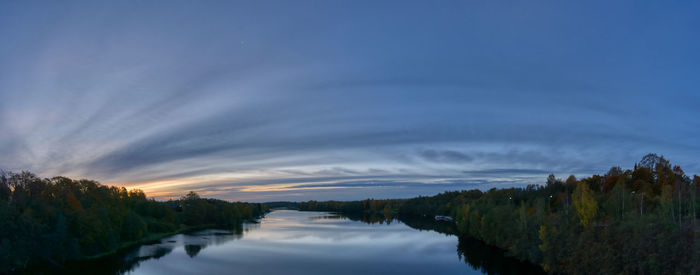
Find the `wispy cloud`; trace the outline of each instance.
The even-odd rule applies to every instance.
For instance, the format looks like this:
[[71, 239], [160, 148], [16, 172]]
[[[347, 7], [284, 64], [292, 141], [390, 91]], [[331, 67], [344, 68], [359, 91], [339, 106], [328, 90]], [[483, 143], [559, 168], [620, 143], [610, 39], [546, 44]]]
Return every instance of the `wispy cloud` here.
[[[631, 165], [647, 152], [660, 152], [692, 174], [700, 172], [696, 157], [700, 152], [698, 79], [700, 38], [695, 34], [696, 7], [673, 7], [653, 23], [622, 6], [597, 7], [597, 3], [516, 4], [447, 2], [439, 7], [419, 3], [373, 4], [371, 10], [363, 3], [292, 3], [280, 1], [273, 10], [262, 3], [204, 3], [174, 2], [166, 9], [155, 3], [48, 3], [38, 6], [27, 3], [0, 3], [0, 32], [0, 66], [0, 170], [31, 170], [43, 176], [61, 175], [94, 178], [105, 183], [142, 188], [159, 197], [178, 196], [191, 189], [220, 198], [276, 199], [394, 197], [434, 193], [449, 189], [523, 185], [541, 182], [547, 173], [584, 175], [603, 172], [613, 165]], [[591, 22], [586, 14], [595, 10], [597, 21]]]

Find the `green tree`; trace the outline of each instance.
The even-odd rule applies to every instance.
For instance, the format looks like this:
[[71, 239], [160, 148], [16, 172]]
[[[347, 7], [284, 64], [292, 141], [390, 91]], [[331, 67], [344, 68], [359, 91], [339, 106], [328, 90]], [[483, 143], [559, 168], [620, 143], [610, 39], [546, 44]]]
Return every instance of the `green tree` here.
[[6, 173], [2, 171], [0, 171], [0, 200], [4, 200], [6, 201], [10, 199], [11, 189], [9, 188], [8, 179]]

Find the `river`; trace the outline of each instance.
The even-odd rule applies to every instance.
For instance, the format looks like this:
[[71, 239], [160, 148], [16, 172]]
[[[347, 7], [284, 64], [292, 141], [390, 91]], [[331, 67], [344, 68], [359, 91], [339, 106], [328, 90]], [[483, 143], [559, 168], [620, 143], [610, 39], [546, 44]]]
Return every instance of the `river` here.
[[314, 274], [502, 274], [532, 273], [541, 272], [538, 268], [504, 257], [501, 251], [488, 247], [477, 241], [451, 235], [451, 224], [430, 219], [399, 220], [388, 218], [347, 217], [325, 212], [303, 212], [292, 210], [278, 210], [270, 213], [255, 224], [245, 224], [236, 230], [206, 230], [170, 236], [155, 243], [142, 245], [102, 259], [70, 262], [61, 270], [52, 269], [50, 273], [83, 274]]

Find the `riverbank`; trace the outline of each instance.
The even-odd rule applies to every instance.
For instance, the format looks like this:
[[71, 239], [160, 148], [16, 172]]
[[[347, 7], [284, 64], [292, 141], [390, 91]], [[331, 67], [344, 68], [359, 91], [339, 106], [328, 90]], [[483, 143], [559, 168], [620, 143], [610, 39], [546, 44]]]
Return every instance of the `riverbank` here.
[[[370, 224], [382, 223], [383, 224], [391, 224], [394, 220], [399, 221], [409, 227], [418, 230], [422, 230], [432, 231], [446, 235], [457, 237], [459, 239], [458, 254], [464, 261], [473, 266], [477, 266], [490, 271], [489, 274], [546, 274], [543, 268], [538, 263], [534, 263], [527, 261], [508, 255], [508, 250], [485, 242], [477, 237], [463, 233], [458, 230], [457, 224], [453, 221], [436, 220], [433, 216], [423, 215], [401, 215], [396, 211], [382, 211], [382, 213], [358, 213], [328, 212], [336, 214], [354, 221], [359, 221]], [[506, 265], [496, 264], [489, 264], [493, 262], [506, 263]], [[298, 210], [300, 211], [317, 212], [313, 210]]]
[[138, 246], [155, 242], [166, 237], [179, 234], [190, 232], [198, 230], [208, 229], [214, 227], [214, 224], [206, 224], [208, 225], [196, 226], [185, 226], [175, 231], [163, 233], [159, 233], [151, 234], [139, 240], [125, 242], [115, 249], [94, 255], [91, 255], [76, 259], [77, 260], [90, 260], [112, 255], [124, 250]]
[[[190, 233], [190, 232], [208, 229], [218, 229], [229, 230], [232, 228], [225, 228], [219, 227], [215, 224], [203, 224], [205, 225], [191, 226], [182, 226], [177, 230], [171, 232], [151, 234], [139, 240], [126, 242], [121, 245], [120, 247], [101, 253], [76, 259], [77, 260], [91, 260], [98, 259], [104, 257], [113, 255], [122, 251], [128, 249], [138, 246], [155, 242], [161, 239], [171, 236], [179, 234]], [[259, 220], [265, 216], [269, 211], [254, 219], [244, 221], [237, 225], [242, 225], [246, 223], [259, 223]]]
[[632, 169], [624, 170], [617, 166], [610, 168], [607, 173], [579, 179], [572, 175], [562, 181], [550, 173], [544, 185], [482, 190], [449, 191], [434, 196], [403, 199], [348, 201], [312, 201], [296, 203], [300, 210], [326, 211], [365, 216], [369, 219], [380, 219], [388, 213], [429, 217], [448, 216], [454, 220], [459, 236], [473, 237], [489, 245], [504, 250], [508, 256], [541, 266], [548, 273], [583, 274], [607, 273], [614, 274], [698, 274], [700, 270], [700, 237], [698, 233], [700, 214], [700, 176], [687, 176], [679, 166], [672, 166], [670, 162], [655, 154], [648, 154]]
[[[238, 233], [238, 229], [216, 226], [216, 224], [204, 224], [196, 226], [181, 226], [179, 229], [169, 232], [150, 234], [140, 239], [123, 243], [117, 248], [97, 254], [75, 258], [60, 262], [42, 261], [32, 264], [24, 268], [13, 270], [12, 273], [23, 274], [39, 274], [54, 273], [50, 270], [57, 269], [62, 269], [67, 265], [75, 265], [76, 262], [87, 263], [92, 266], [98, 263], [110, 262], [109, 258], [119, 257], [118, 255], [123, 254], [131, 250], [144, 245], [157, 244], [163, 239], [180, 234], [186, 234], [209, 229], [232, 230]], [[264, 214], [254, 219], [245, 220], [238, 225], [243, 226], [246, 224], [256, 224], [260, 223], [260, 219], [264, 217]], [[94, 266], [90, 268], [96, 268]]]
[[158, 201], [147, 198], [143, 191], [103, 185], [91, 180], [75, 180], [63, 177], [40, 178], [29, 172], [14, 173], [0, 172], [0, 196], [0, 274], [14, 272], [41, 263], [59, 266], [66, 261], [80, 259], [93, 259], [113, 254], [122, 249], [137, 245], [170, 235], [206, 227], [231, 228], [242, 222], [254, 219], [265, 213], [266, 209], [262, 204], [226, 201], [199, 197], [196, 193], [192, 192], [176, 200]]

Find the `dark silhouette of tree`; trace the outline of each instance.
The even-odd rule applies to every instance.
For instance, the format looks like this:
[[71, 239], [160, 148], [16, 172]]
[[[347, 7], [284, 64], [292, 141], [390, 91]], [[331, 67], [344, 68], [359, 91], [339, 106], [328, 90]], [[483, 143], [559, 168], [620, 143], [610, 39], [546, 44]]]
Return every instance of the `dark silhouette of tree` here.
[[[12, 173], [2, 172], [0, 176], [0, 273], [12, 272], [31, 264], [45, 262], [57, 265], [66, 260], [77, 259], [113, 252], [126, 245], [143, 240], [155, 235], [169, 234], [190, 228], [210, 227], [219, 228], [234, 228], [246, 220], [251, 220], [265, 213], [266, 207], [260, 204], [233, 202], [201, 198], [192, 191], [180, 200], [164, 202], [148, 199], [142, 191], [105, 186], [91, 180], [74, 180], [63, 177], [56, 177], [49, 179], [42, 179], [29, 172]], [[178, 211], [170, 205], [188, 205], [185, 211]]]
[[565, 183], [550, 174], [543, 185], [531, 185], [524, 188], [491, 189], [485, 192], [477, 190], [445, 192], [432, 197], [421, 197], [405, 200], [371, 200], [348, 202], [325, 202], [311, 201], [298, 204], [301, 210], [333, 211], [357, 215], [368, 221], [386, 212], [399, 217], [431, 217], [436, 214], [454, 217], [455, 227], [460, 238], [475, 238], [489, 245], [505, 250], [507, 255], [539, 265], [549, 273], [595, 274], [696, 274], [700, 268], [700, 244], [697, 240], [698, 197], [700, 178], [696, 174], [691, 180], [679, 166], [672, 167], [669, 161], [655, 154], [648, 154], [629, 171], [617, 166], [612, 167], [603, 175], [595, 175], [577, 180], [574, 176], [569, 176]]

